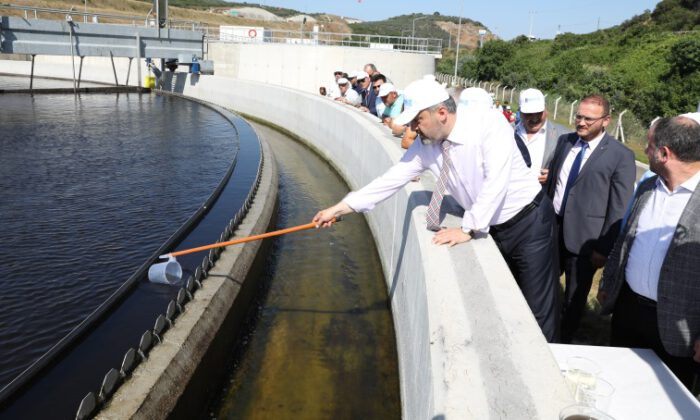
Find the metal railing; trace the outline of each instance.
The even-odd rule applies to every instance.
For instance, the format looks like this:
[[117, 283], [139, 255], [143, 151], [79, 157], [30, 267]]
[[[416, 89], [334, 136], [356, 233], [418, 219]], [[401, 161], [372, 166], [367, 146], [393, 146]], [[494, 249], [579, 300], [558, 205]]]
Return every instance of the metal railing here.
[[[646, 123], [640, 120], [626, 109], [621, 110], [611, 110], [611, 120], [606, 131], [634, 150], [638, 160], [646, 161], [642, 150], [646, 144], [646, 134], [650, 123]], [[505, 86], [499, 82], [478, 80], [460, 77], [455, 78], [451, 75], [440, 73], [435, 76], [437, 80], [454, 86], [471, 87], [480, 87], [494, 94], [494, 98], [504, 104], [509, 102], [515, 109], [519, 96], [519, 90], [534, 87], [532, 86]], [[578, 100], [566, 100], [560, 94], [543, 91], [549, 119], [559, 124], [573, 129], [574, 124], [573, 118], [575, 114]]]
[[[211, 26], [205, 23], [194, 21], [172, 19], [167, 21], [167, 28], [204, 32], [207, 42], [255, 43], [275, 43], [311, 45], [342, 46], [407, 52], [424, 54], [441, 55], [443, 40], [438, 38], [423, 38], [366, 34], [338, 33], [277, 29], [264, 29], [262, 33], [252, 37], [247, 34], [239, 35], [221, 34], [218, 26]], [[13, 5], [9, 4], [0, 4], [0, 9], [12, 10], [17, 14], [23, 15], [25, 19], [59, 19], [63, 20], [68, 16], [82, 18], [83, 22], [120, 23], [135, 26], [156, 27], [156, 19], [151, 10], [145, 15], [141, 16], [107, 14], [90, 12], [73, 8], [69, 9], [60, 9]]]
[[[64, 20], [66, 16], [71, 16], [82, 17], [83, 22], [115, 23], [130, 24], [133, 26], [156, 27], [156, 18], [151, 9], [145, 16], [123, 15], [119, 15], [82, 11], [73, 7], [70, 9], [61, 9], [26, 6], [7, 4], [0, 4], [0, 10], [11, 10], [22, 16], [26, 19], [57, 19]], [[208, 25], [200, 22], [184, 20], [167, 20], [168, 27], [175, 29], [179, 29], [196, 30], [205, 32]]]
[[442, 39], [432, 38], [416, 38], [412, 37], [363, 34], [322, 32], [279, 29], [264, 29], [263, 34], [254, 33], [238, 35], [219, 31], [219, 27], [204, 33], [209, 42], [252, 43], [275, 43], [309, 45], [340, 46], [385, 50], [437, 55], [442, 54]]

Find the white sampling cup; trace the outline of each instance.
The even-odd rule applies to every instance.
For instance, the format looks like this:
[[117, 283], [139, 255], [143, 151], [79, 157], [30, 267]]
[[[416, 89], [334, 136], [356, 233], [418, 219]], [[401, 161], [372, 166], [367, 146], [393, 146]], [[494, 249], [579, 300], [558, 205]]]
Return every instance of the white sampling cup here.
[[[182, 269], [176, 258], [167, 254], [168, 260], [160, 263], [154, 264], [149, 268], [148, 275], [149, 281], [154, 283], [175, 284], [179, 282], [182, 278]], [[167, 256], [165, 255], [160, 257], [163, 258]]]

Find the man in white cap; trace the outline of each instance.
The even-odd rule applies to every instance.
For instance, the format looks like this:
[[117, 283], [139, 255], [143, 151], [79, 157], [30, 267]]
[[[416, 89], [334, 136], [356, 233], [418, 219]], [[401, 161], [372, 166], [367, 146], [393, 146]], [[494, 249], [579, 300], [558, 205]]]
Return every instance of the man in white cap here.
[[547, 169], [557, 145], [558, 135], [552, 123], [548, 125], [544, 94], [537, 89], [526, 89], [521, 92], [519, 101], [520, 121], [515, 127], [516, 143], [533, 175], [543, 185], [546, 181], [548, 173]]
[[371, 80], [367, 73], [362, 71], [356, 73], [357, 78], [356, 85], [356, 90], [360, 96], [363, 101], [371, 89], [370, 88]]
[[334, 99], [336, 100], [354, 106], [360, 106], [361, 99], [357, 92], [352, 89], [349, 81], [345, 78], [339, 78], [337, 84], [339, 88], [341, 96]]
[[[446, 244], [451, 246], [471, 240], [476, 233], [491, 233], [512, 272], [547, 340], [556, 341], [559, 309], [557, 302], [558, 263], [551, 257], [554, 253], [555, 218], [551, 202], [544, 194], [538, 182], [531, 176], [513, 141], [513, 131], [501, 113], [493, 109], [456, 114], [456, 103], [438, 82], [423, 79], [411, 83], [404, 91], [404, 112], [394, 119], [395, 124], [408, 124], [422, 139], [413, 143], [401, 160], [380, 177], [358, 191], [350, 193], [339, 203], [316, 214], [313, 220], [319, 227], [328, 227], [333, 218], [347, 213], [368, 211], [427, 169], [437, 177], [436, 187], [427, 210], [427, 228], [436, 232], [431, 242], [438, 245]], [[444, 193], [450, 193], [465, 210], [460, 227], [444, 228], [440, 226], [440, 205]]]
[[394, 85], [390, 83], [384, 83], [379, 87], [378, 95], [385, 106], [385, 108], [381, 116], [383, 124], [390, 128], [395, 136], [402, 135], [405, 129], [404, 125], [394, 123], [394, 119], [400, 115], [404, 107], [404, 99], [403, 95], [400, 95]]
[[662, 118], [649, 129], [646, 152], [650, 167], [656, 175], [639, 184], [628, 221], [616, 242], [604, 271], [598, 295], [604, 314], [612, 313], [611, 342], [612, 346], [651, 348], [684, 384], [690, 390], [700, 374], [700, 187], [700, 114], [695, 113], [673, 118]]
[[477, 109], [481, 110], [493, 108], [493, 99], [485, 89], [474, 87], [470, 87], [463, 90], [459, 95], [458, 112], [462, 110], [467, 111], [473, 109]]

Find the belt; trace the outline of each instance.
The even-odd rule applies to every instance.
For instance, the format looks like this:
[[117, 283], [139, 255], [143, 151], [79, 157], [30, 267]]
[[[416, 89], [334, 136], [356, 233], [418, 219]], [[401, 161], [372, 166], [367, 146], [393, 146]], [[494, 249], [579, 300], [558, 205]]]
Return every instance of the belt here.
[[637, 301], [637, 303], [643, 306], [654, 308], [657, 306], [657, 302], [652, 299], [648, 298], [637, 293], [632, 290], [626, 280], [623, 285], [623, 290], [628, 293], [631, 297]]
[[495, 232], [499, 232], [507, 229], [513, 226], [526, 216], [537, 207], [538, 207], [544, 195], [544, 190], [540, 190], [540, 192], [536, 196], [531, 203], [528, 204], [524, 207], [515, 215], [505, 222], [500, 224], [491, 226], [489, 231]]

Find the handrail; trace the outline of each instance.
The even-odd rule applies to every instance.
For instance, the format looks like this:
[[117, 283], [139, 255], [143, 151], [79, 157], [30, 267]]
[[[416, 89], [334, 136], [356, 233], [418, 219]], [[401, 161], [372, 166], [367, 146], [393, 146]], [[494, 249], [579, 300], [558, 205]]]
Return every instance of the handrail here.
[[[168, 27], [172, 29], [184, 29], [203, 32], [208, 42], [223, 42], [246, 43], [255, 42], [278, 43], [310, 45], [321, 45], [344, 46], [438, 55], [442, 54], [442, 46], [443, 40], [439, 38], [420, 38], [412, 37], [368, 34], [306, 31], [266, 28], [261, 37], [253, 39], [249, 37], [220, 34], [220, 27], [212, 27], [205, 23], [185, 20], [168, 20]], [[90, 12], [71, 9], [71, 10], [6, 4], [0, 4], [0, 9], [4, 9], [25, 11], [25, 19], [27, 11], [34, 11], [35, 17], [37, 13], [58, 14], [64, 19], [65, 15], [89, 17], [130, 21], [135, 25], [136, 21], [143, 21], [145, 26], [155, 26], [155, 18], [152, 14], [152, 8], [145, 16], [119, 15]]]
[[279, 43], [308, 45], [345, 46], [411, 52], [437, 55], [442, 53], [442, 39], [436, 38], [417, 38], [398, 36], [367, 34], [305, 31], [268, 28], [264, 28], [264, 33], [251, 37], [244, 34], [240, 35], [224, 33], [219, 28], [205, 32], [205, 37], [208, 42], [253, 43]]
[[[72, 9], [60, 9], [29, 6], [25, 6], [9, 4], [0, 4], [0, 9], [27, 11], [33, 11], [36, 19], [37, 13], [41, 13], [65, 15], [73, 15], [87, 17], [96, 17], [106, 19], [112, 19], [128, 21], [144, 21], [144, 26], [148, 26], [148, 22], [155, 22], [155, 18], [152, 14], [152, 8], [145, 16], [125, 15], [118, 15], [83, 11]], [[194, 24], [200, 27], [208, 25], [196, 21], [178, 20], [168, 20], [170, 25], [185, 25], [190, 26]]]

